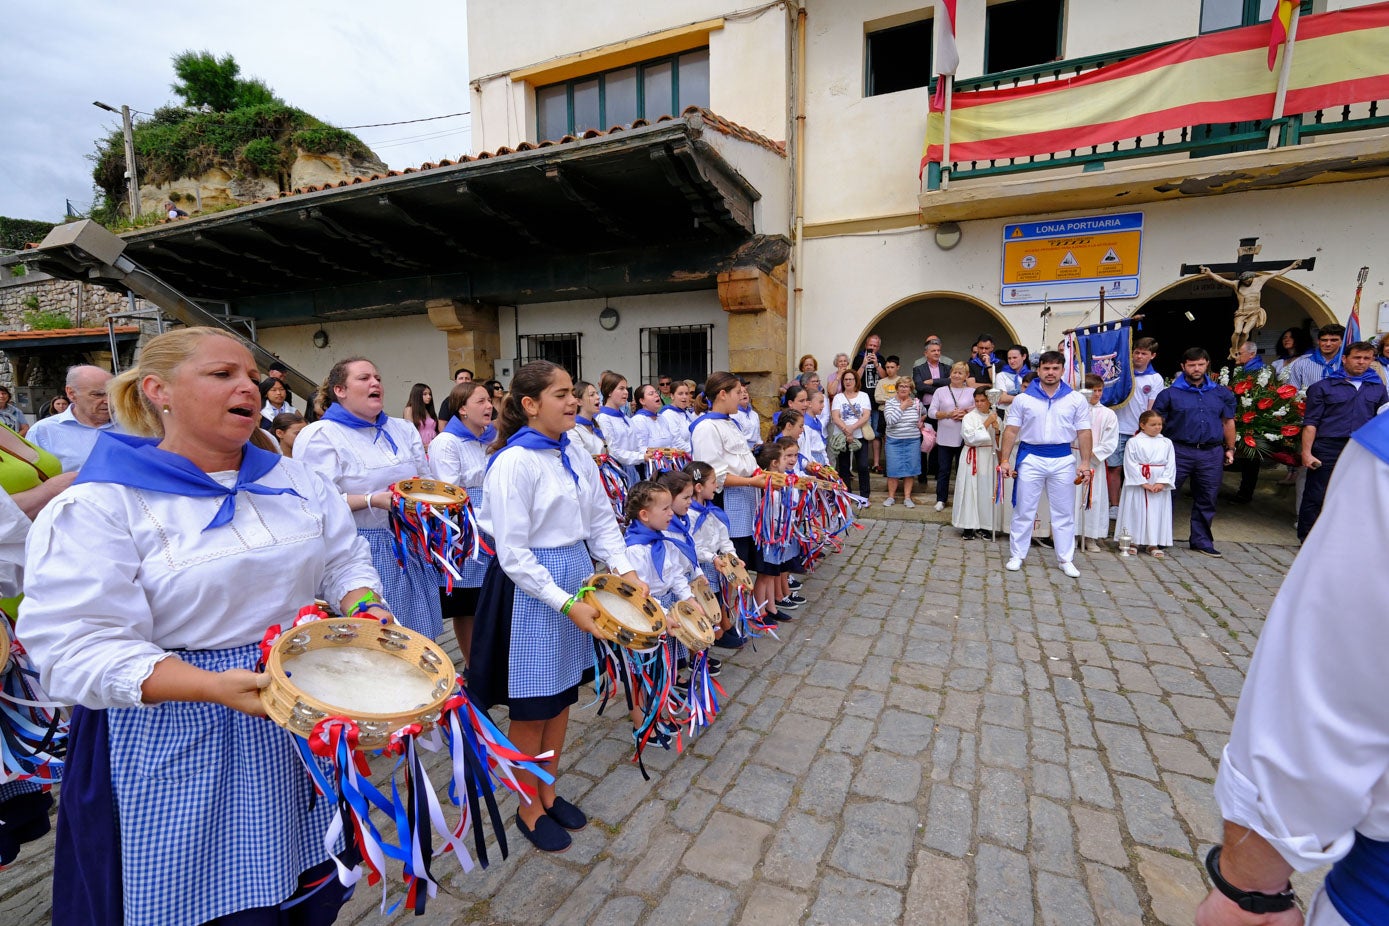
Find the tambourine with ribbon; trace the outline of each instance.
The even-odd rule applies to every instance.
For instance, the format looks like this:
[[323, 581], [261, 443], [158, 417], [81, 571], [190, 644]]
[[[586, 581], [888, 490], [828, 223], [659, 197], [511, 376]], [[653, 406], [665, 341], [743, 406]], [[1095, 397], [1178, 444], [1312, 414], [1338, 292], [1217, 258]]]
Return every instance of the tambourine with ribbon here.
[[[430, 866], [435, 857], [452, 851], [465, 872], [475, 867], [465, 841], [470, 828], [478, 863], [488, 865], [482, 809], [484, 804], [503, 858], [508, 854], [504, 824], [493, 792], [500, 783], [529, 801], [535, 793], [515, 777], [521, 769], [548, 783], [554, 779], [541, 765], [551, 754], [532, 757], [518, 751], [484, 713], [469, 702], [447, 654], [429, 639], [398, 624], [368, 618], [330, 616], [319, 603], [302, 608], [293, 623], [268, 628], [261, 645], [261, 667], [271, 678], [260, 699], [271, 719], [294, 735], [300, 756], [319, 793], [337, 801], [337, 816], [324, 835], [324, 844], [337, 865], [339, 880], [349, 886], [365, 875], [370, 884], [382, 883], [382, 911], [387, 911], [387, 864], [399, 862], [407, 895], [403, 902], [418, 914], [424, 912], [427, 899], [436, 896], [438, 884]], [[418, 752], [421, 747], [432, 752], [447, 747], [452, 760], [448, 796], [462, 811], [456, 823], [450, 823]], [[368, 751], [395, 757], [389, 798], [372, 784]], [[394, 842], [376, 828], [372, 810], [385, 815], [395, 828]], [[402, 766], [406, 768], [404, 789], [395, 780]], [[344, 852], [335, 851], [339, 836], [345, 837]], [[436, 848], [435, 833], [444, 841]]]
[[627, 477], [623, 468], [607, 454], [593, 455], [593, 459], [599, 471], [600, 481], [605, 493], [608, 497], [619, 526], [625, 528], [627, 522], [625, 512], [628, 489]]
[[649, 475], [653, 479], [656, 474], [683, 469], [691, 462], [690, 453], [679, 448], [648, 448], [645, 452], [645, 459], [647, 463]]
[[481, 553], [492, 554], [485, 541], [465, 489], [445, 481], [423, 478], [412, 478], [397, 482], [390, 487], [392, 499], [389, 516], [397, 560], [403, 568], [408, 557], [408, 549], [412, 548], [443, 572], [447, 591], [452, 592], [454, 582], [462, 580], [461, 571], [465, 562]]
[[46, 786], [61, 780], [68, 739], [68, 721], [66, 711], [46, 694], [39, 684], [38, 673], [14, 633], [8, 616], [0, 612], [0, 784], [22, 780], [32, 780]]

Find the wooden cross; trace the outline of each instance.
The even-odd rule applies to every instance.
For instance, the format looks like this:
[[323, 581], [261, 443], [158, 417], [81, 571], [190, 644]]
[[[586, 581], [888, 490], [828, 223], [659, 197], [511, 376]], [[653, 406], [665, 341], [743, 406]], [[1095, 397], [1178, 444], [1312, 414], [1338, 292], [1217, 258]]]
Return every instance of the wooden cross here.
[[[1185, 276], [1200, 274], [1202, 266], [1206, 266], [1213, 272], [1219, 274], [1231, 274], [1237, 279], [1239, 274], [1248, 271], [1273, 271], [1280, 270], [1293, 262], [1293, 259], [1273, 261], [1255, 261], [1255, 257], [1261, 250], [1257, 237], [1241, 238], [1236, 261], [1231, 263], [1209, 264], [1181, 264], [1180, 275]], [[1304, 258], [1298, 270], [1313, 270], [1316, 257]]]

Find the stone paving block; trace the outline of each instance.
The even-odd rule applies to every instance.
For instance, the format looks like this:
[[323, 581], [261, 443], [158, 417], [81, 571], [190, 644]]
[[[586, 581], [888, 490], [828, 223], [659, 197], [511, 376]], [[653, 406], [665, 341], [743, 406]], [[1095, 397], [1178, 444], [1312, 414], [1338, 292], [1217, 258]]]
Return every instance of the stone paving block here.
[[555, 857], [536, 853], [527, 858], [513, 874], [506, 886], [493, 897], [491, 905], [494, 909], [506, 911], [509, 919], [519, 924], [543, 924], [563, 905], [582, 877], [579, 871], [561, 864]]
[[902, 909], [902, 896], [900, 891], [883, 885], [827, 873], [820, 882], [818, 894], [805, 922], [805, 926], [879, 926], [899, 921]]
[[780, 819], [789, 803], [796, 783], [796, 778], [785, 773], [757, 765], [747, 765], [740, 773], [734, 785], [722, 796], [721, 805], [747, 816], [773, 823]]
[[986, 767], [980, 772], [981, 786], [978, 798], [978, 832], [980, 837], [1020, 850], [1026, 847], [1028, 836], [1027, 790], [1020, 776], [1013, 772]]
[[688, 875], [680, 875], [668, 884], [657, 907], [647, 918], [646, 922], [652, 926], [723, 926], [731, 922], [736, 908], [736, 902], [732, 893], [727, 889]]
[[986, 723], [1021, 730], [1025, 729], [1026, 702], [1020, 697], [989, 692], [984, 694], [982, 720]]
[[911, 803], [915, 800], [921, 785], [921, 763], [878, 751], [872, 751], [863, 758], [859, 773], [855, 778], [852, 785], [853, 792], [866, 797], [874, 797], [897, 803]]
[[916, 866], [905, 900], [903, 926], [973, 926], [969, 915], [969, 866], [965, 861], [942, 857], [926, 851], [918, 852]]
[[860, 756], [866, 748], [869, 740], [872, 736], [876, 725], [872, 720], [844, 715], [836, 721], [825, 743], [826, 750]]
[[935, 781], [944, 781], [948, 780], [959, 749], [961, 732], [956, 728], [949, 726], [937, 726], [933, 743], [930, 764], [930, 780]]
[[877, 692], [886, 692], [892, 678], [892, 659], [880, 656], [869, 656], [864, 660], [862, 668], [855, 681], [856, 686]]
[[969, 850], [973, 835], [973, 802], [969, 792], [949, 785], [938, 783], [931, 786], [923, 843], [927, 846], [956, 857], [963, 857]]
[[870, 720], [877, 718], [884, 706], [885, 696], [881, 691], [874, 691], [863, 688], [855, 688], [848, 693], [843, 708], [845, 714]]
[[1169, 707], [1160, 700], [1157, 696], [1145, 693], [1134, 692], [1129, 695], [1129, 699], [1138, 715], [1140, 724], [1144, 729], [1167, 735], [1180, 735], [1185, 731], [1185, 727], [1177, 719]]
[[812, 686], [803, 686], [794, 694], [794, 704], [797, 711], [822, 719], [833, 720], [838, 716], [845, 700], [846, 691]]
[[739, 926], [798, 926], [810, 900], [806, 895], [771, 885], [760, 885], [746, 905], [738, 922]]
[[1026, 857], [1019, 853], [985, 843], [980, 845], [975, 858], [975, 912], [978, 922], [1008, 926], [1032, 926], [1034, 919], [1031, 872]]
[[[939, 714], [942, 702], [941, 692], [931, 690], [931, 686], [924, 684], [915, 684], [902, 681], [900, 675], [889, 688], [885, 700], [879, 702], [879, 707], [886, 706], [934, 718]], [[877, 717], [876, 711], [872, 716]]]
[[764, 844], [773, 832], [766, 824], [720, 811], [713, 814], [708, 823], [681, 860], [682, 866], [691, 872], [734, 885], [741, 884], [753, 878], [755, 869], [762, 859]]
[[1099, 754], [1090, 750], [1072, 749], [1069, 756], [1069, 770], [1073, 789], [1077, 799], [1106, 808], [1115, 808], [1115, 802], [1109, 776], [1100, 759]]
[[1035, 795], [1028, 800], [1032, 825], [1030, 847], [1034, 867], [1064, 875], [1074, 876], [1079, 874], [1073, 846], [1075, 834], [1071, 818], [1064, 807], [1060, 804]]
[[646, 854], [639, 857], [623, 879], [622, 887], [630, 892], [655, 896], [662, 885], [668, 881], [681, 858], [690, 848], [690, 836], [677, 830], [658, 833], [652, 841]]
[[1181, 722], [1187, 727], [1225, 734], [1229, 733], [1231, 726], [1231, 718], [1219, 701], [1212, 698], [1200, 698], [1178, 695], [1173, 695], [1170, 699], [1172, 708]]
[[965, 729], [975, 728], [983, 701], [982, 695], [978, 693], [953, 691], [945, 692], [945, 700], [938, 719], [943, 724]]
[[987, 681], [987, 670], [981, 668], [957, 667], [948, 672], [946, 682], [947, 687], [961, 691], [978, 691], [983, 688]]
[[820, 861], [835, 833], [836, 825], [802, 813], [793, 813], [786, 817], [777, 829], [772, 845], [763, 863], [763, 873], [770, 879], [801, 888], [813, 887], [821, 871]]
[[801, 785], [797, 804], [802, 810], [824, 817], [837, 818], [847, 795], [853, 768], [851, 761], [846, 756], [829, 754], [816, 760]]
[[1147, 744], [1137, 728], [1102, 722], [1095, 722], [1095, 731], [1104, 748], [1109, 767], [1115, 771], [1124, 772], [1157, 781], [1157, 772], [1148, 751]]
[[626, 819], [641, 802], [649, 798], [650, 787], [642, 778], [640, 771], [635, 764], [627, 764], [625, 760], [610, 771], [590, 792], [583, 796], [583, 808], [590, 817], [612, 826]]
[[758, 734], [747, 730], [738, 730], [724, 745], [694, 781], [696, 786], [719, 794], [734, 781], [755, 747], [765, 741]]
[[1186, 739], [1149, 732], [1145, 735], [1152, 753], [1159, 766], [1167, 770], [1213, 781], [1215, 774], [1215, 766], [1200, 750], [1198, 744]]
[[1059, 733], [1050, 730], [1034, 728], [1031, 732], [1031, 755], [1033, 760], [1060, 763], [1066, 762], [1066, 742], [1064, 737]]
[[[573, 923], [588, 921], [613, 892], [618, 884], [618, 866], [612, 859], [604, 859], [593, 865], [583, 876], [582, 880], [568, 895], [547, 922], [547, 926], [566, 926]], [[433, 905], [428, 912], [434, 916]]]
[[683, 756], [671, 769], [661, 774], [656, 782], [658, 795], [664, 800], [672, 800], [686, 793], [693, 785], [694, 781], [708, 765], [707, 759], [695, 756], [687, 746]]
[[1122, 724], [1137, 725], [1138, 720], [1130, 703], [1124, 695], [1109, 691], [1086, 687], [1086, 693], [1091, 706], [1091, 713], [1096, 720]]
[[1129, 860], [1124, 847], [1118, 823], [1113, 814], [1078, 805], [1072, 805], [1069, 810], [1076, 826], [1077, 842], [1080, 853], [1084, 858], [1117, 868], [1128, 868]]
[[1118, 774], [1114, 779], [1120, 795], [1124, 821], [1132, 837], [1140, 843], [1158, 848], [1187, 852], [1191, 851], [1190, 841], [1177, 822], [1176, 813], [1169, 796], [1146, 781]]
[[763, 741], [757, 751], [758, 760], [773, 767], [799, 775], [807, 768], [830, 732], [830, 724], [823, 720], [791, 713], [787, 715]]
[[950, 781], [958, 787], [974, 789], [976, 781], [976, 752], [977, 736], [971, 732], [961, 732], [958, 749], [955, 763], [951, 771]]
[[1114, 672], [1106, 668], [1089, 665], [1080, 665], [1080, 674], [1084, 687], [1091, 690], [1101, 690], [1111, 692], [1117, 691], [1119, 687], [1117, 679]]
[[1242, 690], [1244, 679], [1244, 672], [1229, 668], [1211, 666], [1204, 669], [1205, 680], [1218, 694], [1229, 697], [1238, 697]]
[[1080, 880], [1044, 871], [1038, 874], [1036, 890], [1038, 903], [1041, 913], [1041, 922], [1047, 926], [1093, 926], [1096, 922], [1087, 890]]
[[1025, 769], [1028, 763], [1027, 754], [1027, 736], [1023, 731], [1005, 728], [985, 723], [981, 725], [979, 744], [979, 759], [982, 764], [1017, 769]]
[[1144, 926], [1143, 911], [1133, 886], [1124, 873], [1100, 864], [1085, 863], [1085, 879], [1097, 921], [1105, 926]]
[[1193, 859], [1180, 858], [1138, 846], [1136, 850], [1139, 874], [1151, 898], [1151, 912], [1163, 926], [1188, 926], [1192, 922], [1193, 912], [1208, 892], [1200, 864]]
[[1155, 663], [1151, 668], [1153, 675], [1166, 692], [1170, 694], [1180, 694], [1198, 697], [1209, 697], [1212, 691], [1197, 675], [1194, 669]]
[[1028, 696], [1028, 703], [1032, 726], [1058, 732], [1065, 733], [1065, 727], [1058, 707], [1054, 697], [1049, 691], [1041, 690], [1032, 690]]
[[749, 712], [742, 724], [743, 727], [765, 733], [774, 726], [785, 705], [784, 698], [769, 695], [761, 699]]
[[1038, 794], [1066, 802], [1071, 801], [1072, 793], [1069, 772], [1064, 766], [1040, 761], [1032, 766], [1031, 773], [1033, 790]]
[[877, 802], [847, 805], [843, 810], [841, 834], [832, 851], [831, 863], [853, 877], [904, 887], [908, 881], [907, 865], [918, 833], [917, 815], [914, 809]]
[[1082, 706], [1067, 703], [1062, 705], [1069, 741], [1072, 745], [1093, 749], [1097, 745], [1094, 737], [1091, 717], [1087, 710]]
[[878, 732], [871, 742], [875, 747], [905, 756], [915, 757], [921, 755], [928, 747], [934, 731], [935, 721], [931, 718], [894, 709], [884, 711], [878, 723]]
[[1163, 781], [1178, 814], [1198, 841], [1213, 844], [1221, 841], [1223, 828], [1221, 815], [1214, 794], [1212, 783], [1178, 774], [1168, 773], [1163, 775]]

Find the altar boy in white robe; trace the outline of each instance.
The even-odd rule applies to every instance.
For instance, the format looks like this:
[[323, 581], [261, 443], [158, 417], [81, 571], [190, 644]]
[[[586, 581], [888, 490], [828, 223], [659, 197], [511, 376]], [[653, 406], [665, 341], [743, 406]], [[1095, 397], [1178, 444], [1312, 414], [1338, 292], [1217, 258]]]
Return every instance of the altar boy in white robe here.
[[982, 385], [974, 389], [974, 407], [961, 421], [964, 452], [960, 462], [952, 512], [952, 525], [962, 530], [964, 539], [1006, 527], [1012, 518], [1008, 492], [1003, 492], [1001, 498], [994, 500], [995, 485], [998, 480], [996, 443], [1000, 429], [1000, 423], [986, 396], [990, 386]]
[[1172, 546], [1172, 493], [1176, 472], [1175, 451], [1171, 440], [1162, 435], [1163, 419], [1155, 410], [1147, 410], [1139, 416], [1139, 432], [1127, 442], [1124, 455], [1124, 481], [1119, 500], [1119, 510], [1114, 530], [1115, 539], [1126, 532], [1135, 545], [1147, 547], [1150, 554], [1161, 559], [1164, 555], [1163, 547]]
[[[1109, 497], [1106, 479], [1092, 479], [1076, 488], [1076, 512], [1078, 532], [1083, 539], [1083, 550], [1088, 553], [1101, 552], [1099, 541], [1109, 535]], [[1101, 403], [1104, 383], [1102, 378], [1094, 374], [1087, 374], [1084, 381], [1092, 418], [1092, 448], [1090, 465], [1095, 473], [1103, 473], [1104, 462], [1118, 446], [1118, 425], [1116, 413]], [[1079, 449], [1073, 444], [1073, 454], [1079, 462]]]

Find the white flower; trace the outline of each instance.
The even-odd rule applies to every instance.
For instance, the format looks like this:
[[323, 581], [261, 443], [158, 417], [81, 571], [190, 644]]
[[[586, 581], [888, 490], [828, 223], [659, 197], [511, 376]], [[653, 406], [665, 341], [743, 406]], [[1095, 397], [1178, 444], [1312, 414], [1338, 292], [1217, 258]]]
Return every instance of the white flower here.
[[1230, 371], [1228, 367], [1222, 368], [1219, 377], [1219, 382], [1223, 385], [1228, 385], [1230, 380]]
[[1285, 416], [1288, 412], [1288, 407], [1284, 406], [1279, 408], [1271, 414], [1274, 417], [1281, 417]]
[[1253, 397], [1249, 396], [1243, 396], [1240, 400], [1242, 406], [1247, 408], [1252, 406], [1254, 401]]
[[1281, 434], [1265, 432], [1263, 436], [1266, 441], [1273, 442], [1278, 442], [1281, 438]]

